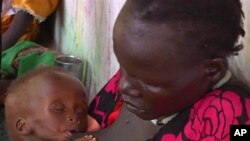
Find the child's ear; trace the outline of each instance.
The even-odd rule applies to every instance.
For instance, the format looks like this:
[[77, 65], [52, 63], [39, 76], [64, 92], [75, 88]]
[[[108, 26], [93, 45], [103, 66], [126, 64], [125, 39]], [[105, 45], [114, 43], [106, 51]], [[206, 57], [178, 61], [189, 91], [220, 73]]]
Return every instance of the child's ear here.
[[18, 118], [16, 122], [16, 129], [17, 133], [23, 135], [27, 135], [31, 133], [31, 128], [28, 123], [27, 120], [26, 120], [23, 118]]
[[218, 82], [226, 73], [226, 72], [228, 69], [228, 63], [226, 58], [213, 58], [215, 59], [211, 59], [207, 61], [206, 66], [206, 70], [207, 78], [210, 79], [211, 82], [214, 83]]

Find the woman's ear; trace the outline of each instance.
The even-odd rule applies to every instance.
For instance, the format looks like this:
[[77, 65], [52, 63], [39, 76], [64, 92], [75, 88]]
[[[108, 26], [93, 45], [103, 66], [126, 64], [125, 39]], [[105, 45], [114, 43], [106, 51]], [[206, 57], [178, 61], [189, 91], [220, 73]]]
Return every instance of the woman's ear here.
[[214, 84], [219, 81], [219, 80], [225, 76], [226, 72], [228, 69], [228, 63], [226, 58], [213, 58], [215, 59], [211, 59], [206, 62], [206, 71], [207, 77], [212, 83], [213, 84]]
[[31, 133], [31, 128], [28, 123], [27, 120], [26, 120], [23, 118], [18, 118], [16, 121], [16, 130], [18, 134], [23, 135], [27, 135]]

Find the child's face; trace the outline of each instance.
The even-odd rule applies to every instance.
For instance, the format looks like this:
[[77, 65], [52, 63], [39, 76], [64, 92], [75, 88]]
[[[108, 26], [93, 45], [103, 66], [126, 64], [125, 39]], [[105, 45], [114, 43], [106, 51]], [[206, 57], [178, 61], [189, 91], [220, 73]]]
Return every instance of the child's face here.
[[144, 119], [152, 119], [170, 115], [177, 112], [191, 104], [201, 96], [206, 91], [209, 84], [206, 78], [205, 67], [204, 63], [206, 59], [201, 55], [195, 52], [193, 46], [196, 46], [197, 42], [181, 29], [178, 29], [176, 25], [184, 23], [178, 23], [158, 24], [151, 22], [144, 22], [131, 18], [129, 14], [120, 13], [114, 29], [114, 50], [121, 68], [122, 76], [120, 83], [120, 91], [127, 106], [128, 110], [134, 113], [138, 116]]
[[[35, 94], [32, 94], [31, 103], [31, 110], [33, 113], [27, 118], [30, 126], [34, 134], [35, 138], [43, 140], [64, 141], [69, 140], [70, 134], [68, 133], [73, 132], [86, 131], [87, 125], [87, 106], [84, 94], [85, 95], [83, 87], [79, 82], [72, 78], [68, 79], [61, 77], [56, 78], [42, 79], [38, 80], [34, 82], [32, 90]], [[35, 87], [37, 82], [40, 87]]]

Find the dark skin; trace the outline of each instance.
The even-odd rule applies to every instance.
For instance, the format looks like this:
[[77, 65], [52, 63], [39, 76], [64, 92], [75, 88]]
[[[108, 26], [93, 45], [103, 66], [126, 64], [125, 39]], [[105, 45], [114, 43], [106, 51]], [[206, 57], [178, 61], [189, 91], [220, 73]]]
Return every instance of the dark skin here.
[[189, 106], [202, 96], [219, 80], [224, 76], [227, 69], [227, 62], [225, 58], [216, 58], [210, 59], [204, 55], [197, 51], [197, 47], [200, 43], [199, 40], [190, 40], [189, 30], [192, 30], [193, 26], [192, 23], [181, 21], [175, 21], [159, 23], [141, 20], [129, 12], [130, 9], [125, 6], [119, 16], [114, 29], [114, 50], [122, 71], [122, 78], [120, 82], [120, 91], [127, 106], [128, 110], [135, 114], [139, 117], [146, 120], [158, 118], [171, 115]]
[[[191, 105], [213, 87], [225, 74], [228, 68], [226, 57], [220, 57], [210, 58], [198, 50], [198, 46], [201, 44], [200, 40], [192, 40], [195, 38], [190, 36], [189, 32], [196, 28], [192, 22], [176, 21], [161, 23], [142, 20], [137, 13], [133, 11], [134, 5], [128, 1], [123, 8], [119, 15], [114, 28], [114, 51], [121, 68], [122, 76], [120, 83], [120, 91], [124, 100], [127, 110], [122, 109], [121, 114], [115, 123], [109, 127], [92, 134], [96, 135], [97, 139], [101, 141], [129, 140], [144, 140], [152, 135], [156, 131], [146, 132], [147, 128], [143, 124], [139, 124], [141, 119], [148, 120], [166, 117], [178, 112]], [[129, 125], [130, 127], [119, 132], [121, 126], [126, 120], [130, 118], [138, 121]], [[132, 118], [132, 113], [128, 118], [122, 116], [124, 111], [128, 112], [129, 111], [137, 116], [137, 120]], [[140, 134], [135, 134], [134, 129], [145, 131], [143, 137], [137, 138]], [[201, 25], [200, 29], [206, 30], [205, 24], [203, 28]], [[201, 36], [205, 34], [199, 33], [195, 36]], [[213, 33], [212, 35], [217, 35]]]
[[9, 48], [15, 44], [18, 40], [25, 32], [28, 27], [29, 27], [32, 22], [34, 18], [34, 17], [26, 12], [22, 11], [19, 11], [14, 17], [12, 22], [11, 22], [10, 26], [7, 31], [3, 34], [2, 35], [2, 50], [5, 50]]

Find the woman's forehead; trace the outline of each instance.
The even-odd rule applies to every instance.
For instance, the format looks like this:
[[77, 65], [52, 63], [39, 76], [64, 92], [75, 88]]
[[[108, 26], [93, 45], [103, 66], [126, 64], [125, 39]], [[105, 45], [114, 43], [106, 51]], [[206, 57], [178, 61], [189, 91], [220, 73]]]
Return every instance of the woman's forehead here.
[[[115, 28], [114, 37], [114, 46], [115, 52], [118, 48], [119, 49], [126, 52], [126, 51], [135, 56], [140, 57], [137, 55], [143, 54], [151, 56], [161, 56], [159, 55], [167, 56], [171, 56], [175, 54], [174, 52], [182, 50], [190, 51], [192, 47], [198, 44], [198, 41], [191, 38], [190, 37], [190, 32], [181, 30], [181, 28], [175, 26], [171, 23], [172, 24], [157, 24], [153, 23], [141, 24], [142, 26], [138, 26], [140, 25], [140, 23], [133, 23], [131, 24], [122, 24], [117, 26], [122, 26], [122, 30], [118, 27]], [[118, 32], [115, 32], [117, 28]]]

